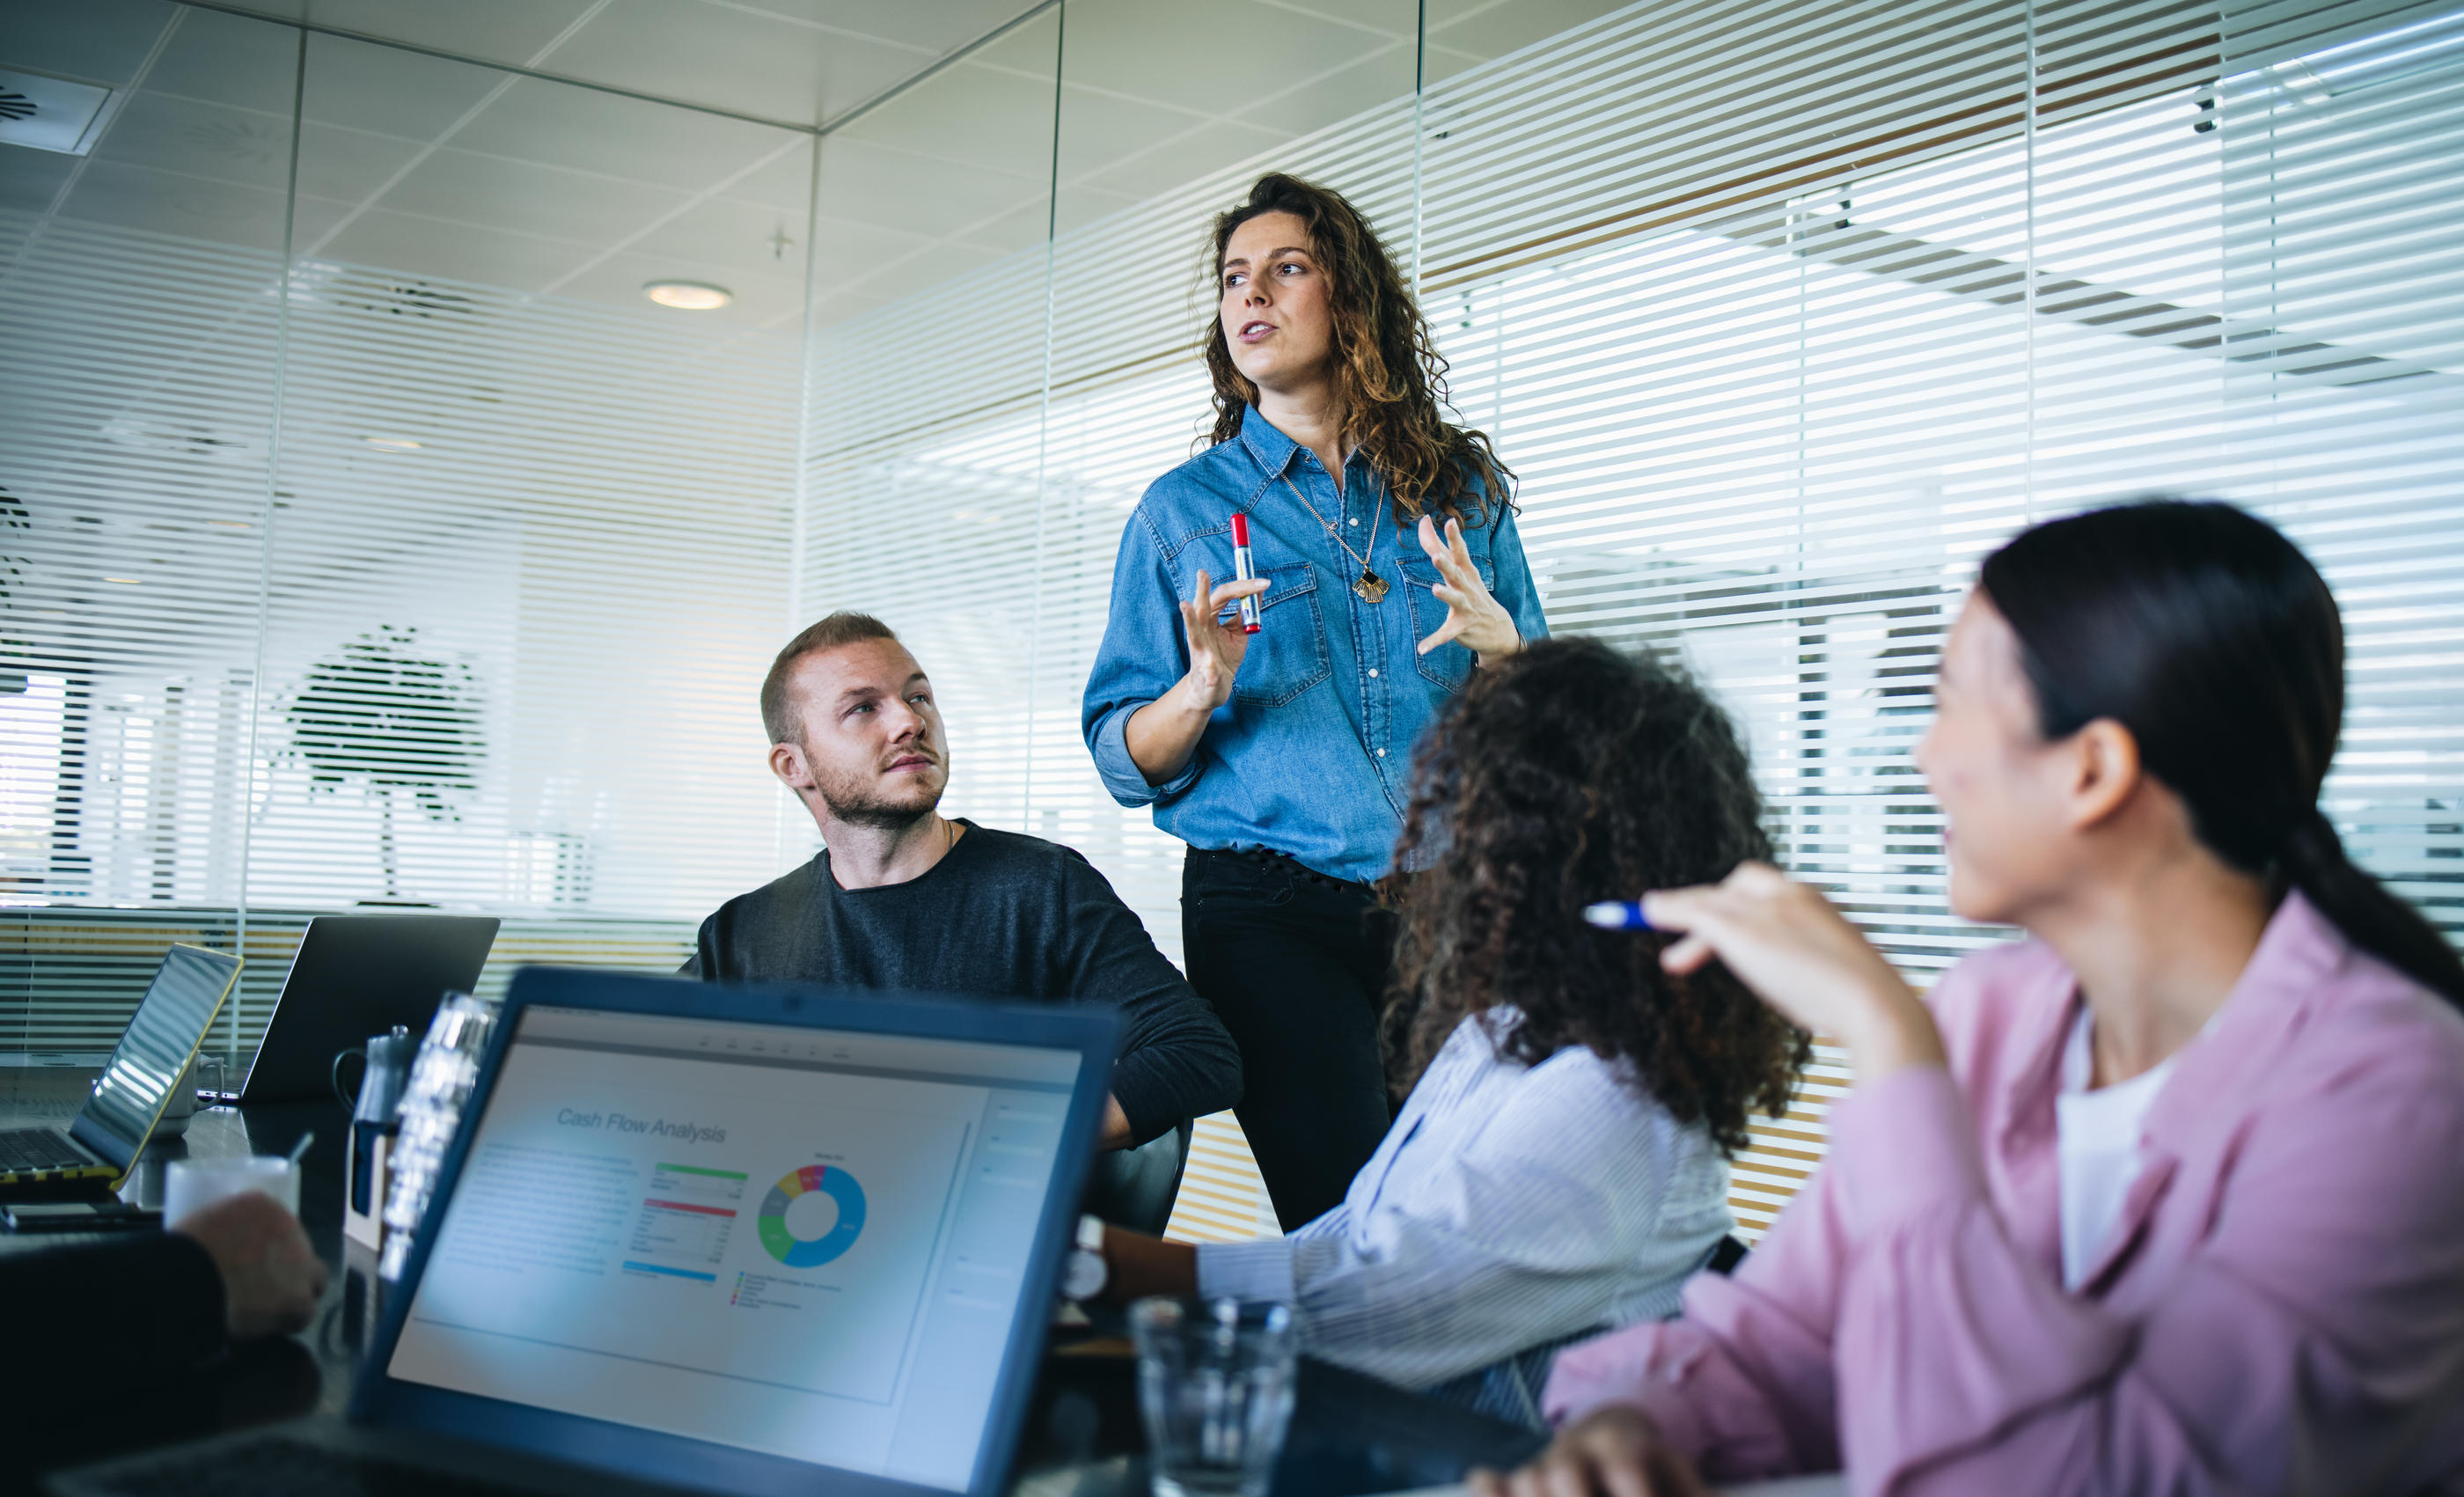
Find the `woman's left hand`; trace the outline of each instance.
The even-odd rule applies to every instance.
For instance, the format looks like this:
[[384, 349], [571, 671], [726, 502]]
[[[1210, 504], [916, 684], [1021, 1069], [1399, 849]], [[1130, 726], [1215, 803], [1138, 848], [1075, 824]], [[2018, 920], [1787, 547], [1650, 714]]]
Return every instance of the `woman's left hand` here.
[[1523, 642], [1512, 618], [1484, 585], [1463, 539], [1459, 520], [1447, 519], [1442, 541], [1431, 517], [1422, 516], [1417, 535], [1420, 544], [1444, 580], [1433, 588], [1434, 596], [1448, 606], [1448, 615], [1439, 628], [1418, 644], [1418, 652], [1424, 655], [1443, 643], [1456, 639], [1475, 651], [1483, 665], [1519, 649]]
[[1859, 1081], [1869, 1081], [1908, 1065], [1944, 1065], [1944, 1050], [1928, 1009], [1888, 961], [1812, 886], [1795, 882], [1767, 863], [1745, 863], [1719, 884], [1646, 893], [1641, 904], [1653, 930], [1683, 934], [1661, 957], [1664, 969], [1690, 974], [1715, 958], [1792, 1022], [1848, 1046]]

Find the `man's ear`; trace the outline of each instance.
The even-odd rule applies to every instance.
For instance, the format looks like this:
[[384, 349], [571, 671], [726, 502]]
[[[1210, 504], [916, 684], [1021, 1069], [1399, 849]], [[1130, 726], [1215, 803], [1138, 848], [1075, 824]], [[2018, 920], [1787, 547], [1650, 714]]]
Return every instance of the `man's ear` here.
[[2112, 718], [2097, 718], [2079, 728], [2072, 739], [2073, 772], [2069, 793], [2071, 825], [2082, 830], [2107, 822], [2129, 802], [2142, 783], [2145, 773], [2135, 737], [2126, 727]]
[[817, 788], [803, 751], [800, 745], [788, 742], [776, 742], [770, 747], [768, 764], [773, 774], [791, 789], [801, 791]]

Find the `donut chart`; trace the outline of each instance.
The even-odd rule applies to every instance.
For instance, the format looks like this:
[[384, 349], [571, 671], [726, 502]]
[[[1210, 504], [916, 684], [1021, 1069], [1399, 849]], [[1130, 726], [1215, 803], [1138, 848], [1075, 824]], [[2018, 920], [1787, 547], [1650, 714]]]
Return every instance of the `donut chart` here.
[[[825, 1265], [844, 1255], [856, 1242], [866, 1220], [866, 1200], [861, 1187], [845, 1170], [815, 1164], [794, 1170], [780, 1178], [765, 1196], [758, 1213], [758, 1235], [763, 1248], [776, 1260], [788, 1267], [808, 1268]], [[797, 1197], [816, 1191], [828, 1195], [839, 1208], [836, 1223], [825, 1234], [808, 1240], [796, 1237], [787, 1225], [787, 1212]]]

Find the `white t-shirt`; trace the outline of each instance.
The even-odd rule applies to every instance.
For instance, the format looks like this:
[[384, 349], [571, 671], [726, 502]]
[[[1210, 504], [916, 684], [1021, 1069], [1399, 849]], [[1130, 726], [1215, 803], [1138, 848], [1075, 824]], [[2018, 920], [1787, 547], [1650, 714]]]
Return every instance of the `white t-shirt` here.
[[2088, 1090], [2093, 1073], [2092, 1017], [2083, 1003], [2066, 1044], [2057, 1105], [2060, 1244], [2065, 1288], [2078, 1288], [2115, 1229], [2131, 1187], [2144, 1166], [2141, 1139], [2143, 1119], [2169, 1074], [2179, 1052], [2141, 1075], [2102, 1089]]

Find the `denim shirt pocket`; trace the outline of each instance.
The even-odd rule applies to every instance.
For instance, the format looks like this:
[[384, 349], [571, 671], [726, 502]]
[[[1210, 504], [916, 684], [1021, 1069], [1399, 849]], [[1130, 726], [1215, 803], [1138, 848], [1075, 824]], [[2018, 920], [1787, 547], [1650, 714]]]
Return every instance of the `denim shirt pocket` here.
[[1260, 599], [1261, 631], [1248, 637], [1246, 654], [1235, 677], [1235, 702], [1261, 707], [1281, 706], [1331, 676], [1331, 667], [1314, 569], [1306, 561], [1259, 568], [1256, 575], [1271, 583]]
[[[1406, 554], [1397, 559], [1411, 615], [1416, 641], [1436, 631], [1445, 621], [1448, 605], [1435, 597], [1433, 589], [1443, 581], [1433, 561]], [[1459, 690], [1476, 662], [1474, 651], [1458, 642], [1452, 640], [1416, 658], [1419, 671], [1426, 678], [1451, 693]], [[1472, 562], [1485, 587], [1494, 591], [1496, 571], [1490, 558], [1475, 555]]]

